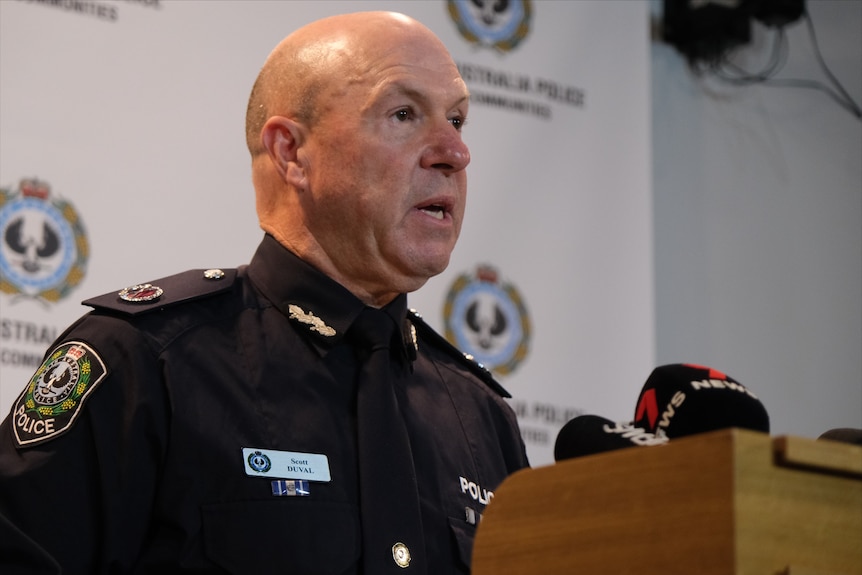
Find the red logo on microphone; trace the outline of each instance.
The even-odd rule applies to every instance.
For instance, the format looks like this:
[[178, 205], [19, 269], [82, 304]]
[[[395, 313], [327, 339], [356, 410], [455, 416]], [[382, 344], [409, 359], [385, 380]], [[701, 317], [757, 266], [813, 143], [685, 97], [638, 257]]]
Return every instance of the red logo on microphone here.
[[654, 429], [656, 421], [658, 417], [658, 410], [656, 398], [656, 393], [654, 388], [649, 388], [642, 395], [637, 408], [635, 420], [640, 422], [645, 412], [649, 421], [649, 429]]
[[708, 378], [711, 379], [726, 380], [728, 379], [727, 375], [721, 372], [710, 367], [696, 364], [682, 364], [691, 368], [704, 370], [708, 372]]

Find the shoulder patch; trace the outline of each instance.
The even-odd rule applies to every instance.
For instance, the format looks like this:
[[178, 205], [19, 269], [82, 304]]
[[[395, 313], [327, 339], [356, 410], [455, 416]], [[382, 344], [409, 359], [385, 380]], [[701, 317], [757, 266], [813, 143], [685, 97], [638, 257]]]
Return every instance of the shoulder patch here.
[[146, 283], [130, 286], [118, 292], [112, 292], [83, 301], [82, 304], [101, 310], [108, 310], [128, 315], [138, 315], [151, 311], [160, 310], [185, 302], [193, 301], [229, 291], [233, 285], [237, 274], [237, 269], [196, 269]]
[[59, 436], [69, 429], [77, 418], [86, 399], [107, 374], [107, 369], [98, 354], [84, 342], [70, 341], [55, 348], [33, 375], [27, 387], [14, 404], [12, 425], [17, 447], [31, 446]]
[[474, 360], [473, 357], [462, 352], [424, 321], [420, 314], [416, 310], [410, 309], [407, 314], [407, 318], [415, 327], [419, 334], [423, 337], [434, 341], [445, 350], [455, 357], [473, 373], [479, 377], [484, 383], [502, 397], [507, 398], [511, 398], [511, 394], [498, 382], [494, 378], [491, 372], [481, 364]]

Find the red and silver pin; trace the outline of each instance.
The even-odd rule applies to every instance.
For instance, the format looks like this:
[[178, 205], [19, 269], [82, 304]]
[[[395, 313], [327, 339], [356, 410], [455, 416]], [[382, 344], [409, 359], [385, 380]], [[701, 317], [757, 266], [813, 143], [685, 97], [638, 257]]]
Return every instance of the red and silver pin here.
[[135, 303], [143, 303], [156, 300], [163, 295], [163, 291], [160, 287], [148, 284], [137, 284], [126, 288], [119, 292], [119, 297], [125, 301]]

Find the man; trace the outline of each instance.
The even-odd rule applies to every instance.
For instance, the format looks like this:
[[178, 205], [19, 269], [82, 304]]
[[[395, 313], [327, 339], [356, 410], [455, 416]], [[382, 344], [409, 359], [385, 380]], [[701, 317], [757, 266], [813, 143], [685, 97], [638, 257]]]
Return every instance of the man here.
[[[18, 554], [1, 545], [0, 572], [14, 565], [60, 565], [66, 573], [366, 573], [468, 573], [475, 528], [497, 485], [510, 473], [528, 464], [514, 415], [501, 398], [505, 393], [481, 367], [468, 361], [406, 308], [406, 295], [445, 269], [459, 233], [465, 208], [468, 150], [460, 137], [468, 106], [468, 91], [445, 47], [427, 28], [404, 15], [374, 11], [319, 20], [289, 35], [269, 56], [252, 91], [247, 114], [247, 136], [260, 224], [266, 235], [249, 265], [236, 270], [195, 270], [89, 300], [95, 309], [62, 334], [0, 428], [0, 520], [23, 549]], [[384, 327], [383, 343], [366, 343], [364, 317]]]

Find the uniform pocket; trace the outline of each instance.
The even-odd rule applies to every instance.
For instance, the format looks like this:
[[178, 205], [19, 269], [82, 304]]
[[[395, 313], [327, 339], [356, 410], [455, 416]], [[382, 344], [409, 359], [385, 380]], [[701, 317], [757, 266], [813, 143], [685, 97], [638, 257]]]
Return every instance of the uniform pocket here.
[[449, 517], [449, 525], [455, 541], [457, 553], [466, 568], [470, 569], [474, 537], [476, 532], [476, 527], [467, 523], [462, 519], [458, 519]]
[[202, 508], [204, 547], [207, 557], [217, 565], [236, 575], [247, 574], [261, 575], [276, 574], [328, 575], [345, 573], [355, 565], [360, 554], [358, 516], [356, 506], [345, 503], [281, 498], [274, 500], [233, 502], [207, 505]]

